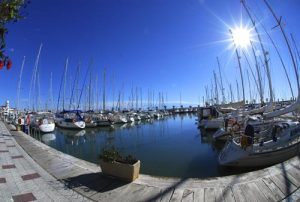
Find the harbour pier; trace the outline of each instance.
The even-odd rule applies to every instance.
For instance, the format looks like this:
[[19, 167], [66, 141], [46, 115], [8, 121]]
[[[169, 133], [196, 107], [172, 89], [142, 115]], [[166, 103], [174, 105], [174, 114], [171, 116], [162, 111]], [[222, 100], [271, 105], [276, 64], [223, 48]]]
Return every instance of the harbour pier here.
[[0, 121], [0, 162], [1, 166], [0, 171], [0, 193], [4, 201], [28, 201], [32, 200], [45, 201], [156, 201], [280, 201], [284, 200], [289, 201], [295, 201], [299, 199], [300, 195], [300, 155], [284, 162], [261, 170], [243, 174], [203, 179], [193, 178], [168, 178], [151, 176], [141, 174], [139, 178], [132, 183], [126, 183], [103, 175], [99, 166], [71, 156], [58, 151], [40, 142], [20, 131], [11, 131], [9, 126]]

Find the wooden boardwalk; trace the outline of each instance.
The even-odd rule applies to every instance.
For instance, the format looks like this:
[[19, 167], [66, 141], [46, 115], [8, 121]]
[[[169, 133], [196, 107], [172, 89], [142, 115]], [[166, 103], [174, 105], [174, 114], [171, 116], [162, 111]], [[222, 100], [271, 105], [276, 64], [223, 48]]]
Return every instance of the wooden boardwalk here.
[[76, 158], [53, 149], [44, 144], [21, 132], [10, 131], [18, 144], [30, 155], [32, 159], [50, 174], [60, 181], [64, 183], [67, 188], [72, 189], [89, 199], [96, 201], [194, 201], [280, 201], [284, 200], [291, 201], [297, 201], [300, 197], [300, 155], [293, 158], [285, 162], [265, 169], [244, 174], [224, 177], [220, 177], [205, 179], [186, 178], [188, 179], [154, 177], [147, 175], [141, 175], [135, 182], [127, 184], [118, 180], [103, 176], [99, 166]]

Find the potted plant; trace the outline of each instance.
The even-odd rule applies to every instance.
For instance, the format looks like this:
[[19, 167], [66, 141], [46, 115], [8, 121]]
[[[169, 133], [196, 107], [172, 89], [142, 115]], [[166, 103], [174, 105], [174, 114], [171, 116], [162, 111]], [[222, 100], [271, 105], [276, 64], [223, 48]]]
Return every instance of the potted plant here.
[[100, 166], [104, 174], [113, 176], [125, 181], [130, 182], [131, 182], [138, 178], [140, 170], [140, 161], [136, 159], [130, 155], [126, 156], [123, 156], [113, 147], [108, 149], [103, 149], [102, 152], [99, 157], [100, 161]]

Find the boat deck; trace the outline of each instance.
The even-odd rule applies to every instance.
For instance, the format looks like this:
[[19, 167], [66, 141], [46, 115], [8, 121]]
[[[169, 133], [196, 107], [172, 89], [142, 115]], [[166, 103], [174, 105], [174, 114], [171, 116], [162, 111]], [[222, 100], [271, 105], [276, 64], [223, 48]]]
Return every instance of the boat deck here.
[[[125, 183], [115, 179], [107, 177], [101, 174], [101, 170], [99, 166], [76, 158], [58, 151], [36, 140], [22, 132], [14, 131], [9, 132], [3, 123], [0, 121], [0, 167], [0, 195], [5, 197], [8, 200], [14, 199], [21, 194], [25, 194], [32, 193], [26, 197], [34, 197], [39, 200], [46, 201], [51, 201], [55, 200], [62, 201], [86, 201], [90, 200], [95, 201], [278, 201], [282, 200], [295, 201], [300, 199], [300, 155], [293, 158], [285, 162], [265, 169], [244, 174], [205, 179], [185, 178], [187, 179], [155, 177], [147, 175], [141, 175], [137, 180], [132, 183]], [[4, 169], [10, 167], [15, 164], [15, 169]], [[7, 181], [1, 184], [3, 178]], [[23, 177], [31, 179], [25, 181]]]

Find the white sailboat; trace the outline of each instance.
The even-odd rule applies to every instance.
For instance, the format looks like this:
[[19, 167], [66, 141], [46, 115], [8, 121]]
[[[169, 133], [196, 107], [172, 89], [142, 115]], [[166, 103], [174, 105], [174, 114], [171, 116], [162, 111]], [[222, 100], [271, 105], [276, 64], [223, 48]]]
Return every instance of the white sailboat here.
[[30, 127], [34, 128], [34, 129], [39, 131], [43, 133], [46, 133], [53, 132], [55, 128], [54, 118], [52, 114], [48, 112], [38, 112], [36, 113], [31, 115], [31, 118]]

